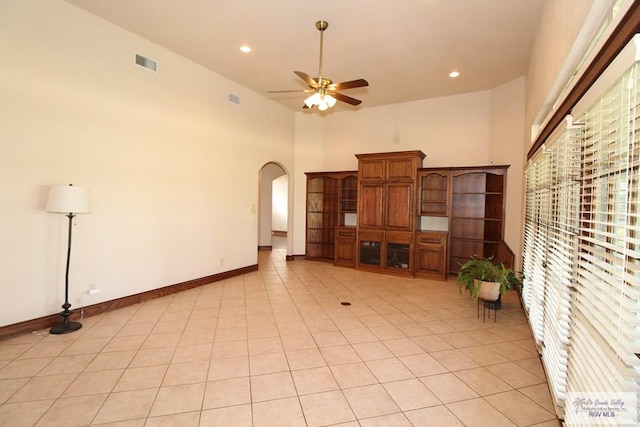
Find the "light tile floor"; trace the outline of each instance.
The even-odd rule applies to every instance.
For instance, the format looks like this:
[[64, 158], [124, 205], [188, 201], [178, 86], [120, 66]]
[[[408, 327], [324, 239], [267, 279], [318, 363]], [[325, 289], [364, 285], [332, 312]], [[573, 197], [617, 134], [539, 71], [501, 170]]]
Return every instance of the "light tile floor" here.
[[506, 297], [495, 323], [476, 318], [476, 305], [458, 291], [454, 281], [441, 282], [373, 274], [311, 261], [285, 262], [285, 250], [275, 249], [271, 252], [259, 252], [259, 271], [83, 320], [84, 328], [70, 335], [54, 336], [42, 331], [0, 342], [0, 425], [5, 426], [232, 426], [517, 426], [558, 427], [543, 371], [516, 294]]

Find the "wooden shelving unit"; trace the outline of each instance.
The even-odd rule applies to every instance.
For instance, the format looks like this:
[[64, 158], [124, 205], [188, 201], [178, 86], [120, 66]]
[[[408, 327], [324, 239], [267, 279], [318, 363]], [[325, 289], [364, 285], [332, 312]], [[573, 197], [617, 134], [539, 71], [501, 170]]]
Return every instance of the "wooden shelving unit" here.
[[506, 178], [508, 166], [421, 168], [424, 155], [420, 150], [388, 153], [358, 154], [358, 171], [307, 173], [306, 258], [329, 261], [337, 265], [399, 275], [441, 279], [457, 274], [459, 266], [474, 255], [484, 257], [493, 256], [498, 260], [513, 264], [514, 255], [504, 243]]
[[492, 168], [459, 170], [452, 173], [449, 270], [449, 274], [457, 274], [460, 265], [474, 255], [482, 257], [493, 256], [497, 259], [500, 255], [500, 247], [504, 232], [506, 173], [507, 167], [503, 166], [491, 167]]

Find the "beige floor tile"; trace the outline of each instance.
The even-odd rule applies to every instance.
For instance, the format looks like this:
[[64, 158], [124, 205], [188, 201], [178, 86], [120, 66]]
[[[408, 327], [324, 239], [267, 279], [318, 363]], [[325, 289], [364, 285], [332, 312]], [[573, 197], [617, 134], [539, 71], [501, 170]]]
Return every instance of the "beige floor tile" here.
[[84, 372], [80, 374], [66, 390], [62, 395], [64, 397], [78, 396], [98, 394], [109, 393], [111, 392], [124, 372], [124, 369], [118, 369], [114, 370], [89, 372]]
[[362, 360], [366, 361], [389, 358], [394, 356], [390, 351], [382, 342], [377, 341], [373, 342], [369, 342], [354, 344], [352, 346]]
[[5, 366], [0, 371], [0, 379], [11, 379], [16, 378], [31, 377], [36, 375], [54, 359], [52, 358], [40, 358], [36, 359], [25, 359], [12, 361]]
[[428, 376], [420, 378], [420, 379], [439, 400], [444, 403], [448, 403], [475, 398], [479, 397], [477, 393], [452, 373], [445, 373], [443, 374]]
[[305, 422], [298, 398], [288, 398], [286, 399], [281, 399], [255, 403], [252, 405], [253, 413], [253, 427], [271, 427], [275, 426], [282, 427], [297, 427], [304, 426]]
[[158, 391], [157, 395], [150, 412], [149, 416], [157, 416], [187, 412], [201, 410], [203, 401], [205, 388], [205, 382], [200, 383], [166, 387], [161, 387]]
[[86, 372], [91, 371], [99, 371], [126, 368], [130, 363], [136, 354], [136, 350], [131, 350], [127, 351], [100, 353], [92, 360], [85, 370]]
[[330, 366], [330, 368], [339, 385], [342, 389], [378, 383], [376, 378], [367, 367], [366, 364], [361, 362], [362, 363], [354, 363]]
[[141, 348], [147, 337], [146, 335], [138, 335], [134, 336], [120, 336], [112, 338], [110, 342], [103, 348], [103, 352], [121, 351], [132, 350], [137, 350]]
[[396, 414], [386, 415], [364, 419], [359, 420], [359, 426], [364, 427], [412, 427], [413, 425], [404, 414], [400, 413]]
[[342, 331], [323, 331], [312, 333], [312, 335], [317, 344], [319, 348], [329, 347], [348, 344], [347, 340], [341, 332]]
[[115, 393], [110, 394], [93, 421], [94, 424], [107, 423], [145, 418], [148, 416], [157, 394], [158, 389], [146, 389]]
[[[554, 413], [544, 373], [524, 314], [517, 298], [506, 299], [495, 323], [476, 319], [476, 304], [459, 295], [453, 282], [419, 280], [360, 272], [313, 261], [286, 262], [286, 244], [258, 254], [260, 270], [82, 320], [84, 327], [75, 334], [49, 335], [47, 329], [0, 342], [0, 426], [8, 420], [32, 426], [41, 418], [42, 425], [55, 425], [63, 412], [75, 420], [71, 423], [118, 424], [118, 427], [183, 426], [333, 425], [332, 426], [457, 426], [532, 423]], [[72, 380], [57, 401], [46, 397], [60, 394], [60, 377]], [[538, 427], [558, 427], [556, 419], [539, 421]], [[491, 424], [482, 424], [485, 415], [497, 415]], [[31, 402], [10, 403], [13, 399], [45, 399]], [[87, 403], [77, 406], [68, 403], [77, 400]], [[340, 305], [341, 300], [353, 303], [351, 306]]]
[[393, 399], [402, 411], [407, 411], [441, 404], [437, 397], [421, 382], [417, 379], [410, 379], [406, 380], [383, 383], [383, 386], [387, 392]]
[[435, 334], [430, 334], [432, 335], [414, 337], [412, 338], [414, 342], [424, 350], [424, 351], [429, 352], [448, 350], [454, 349], [454, 347], [439, 336]]
[[454, 427], [465, 427], [456, 416], [444, 405], [440, 405], [406, 412], [405, 415], [411, 422], [413, 426]]
[[40, 400], [53, 399], [60, 397], [65, 390], [76, 378], [78, 374], [67, 374], [63, 375], [58, 375], [38, 377], [33, 378], [9, 398], [8, 403], [15, 403], [19, 402]]
[[96, 354], [101, 351], [104, 347], [110, 340], [110, 338], [95, 338], [93, 339], [79, 339], [74, 342], [65, 349], [62, 355], [92, 354]]
[[487, 401], [518, 426], [526, 426], [556, 419], [555, 415], [549, 412], [535, 403], [523, 394], [516, 390], [497, 394], [485, 397], [486, 402]]
[[236, 378], [216, 381], [211, 381], [207, 383], [203, 403], [203, 409], [208, 409], [245, 404], [251, 403], [251, 390], [249, 377]]
[[214, 427], [223, 426], [246, 427], [253, 427], [252, 414], [252, 406], [248, 404], [246, 405], [242, 405], [208, 410], [202, 411], [199, 427]]
[[31, 378], [18, 378], [16, 379], [12, 379], [0, 380], [0, 405], [8, 400], [13, 394], [27, 383]]
[[410, 338], [402, 338], [396, 339], [386, 340], [382, 343], [397, 357], [424, 353], [424, 350], [419, 346]]
[[514, 388], [524, 387], [539, 384], [544, 382], [545, 380], [531, 373], [525, 369], [512, 362], [505, 363], [496, 365], [488, 366], [487, 369], [495, 375], [500, 378]]
[[167, 427], [171, 426], [182, 427], [199, 427], [200, 423], [200, 410], [192, 412], [168, 415], [148, 418], [145, 424], [145, 427]]
[[207, 361], [211, 359], [211, 355], [212, 351], [213, 343], [207, 343], [203, 344], [197, 344], [191, 345], [177, 346], [177, 347], [172, 359], [172, 363], [183, 363], [201, 361]]
[[0, 407], [0, 425], [15, 427], [31, 427], [35, 425], [40, 417], [52, 406], [55, 400], [43, 400], [39, 401], [15, 403], [11, 404], [5, 404]]
[[44, 427], [46, 426], [57, 427], [62, 425], [75, 426], [89, 425], [108, 396], [107, 394], [82, 396], [58, 399], [42, 418], [37, 422], [36, 427]]
[[281, 338], [278, 335], [277, 337], [255, 338], [249, 339], [248, 346], [248, 350], [250, 355], [271, 353], [280, 353], [284, 351]]
[[378, 338], [367, 328], [359, 328], [355, 329], [341, 330], [342, 333], [349, 343], [354, 344], [370, 342], [378, 341]]
[[308, 426], [312, 427], [330, 425], [357, 420], [341, 391], [330, 391], [328, 392], [318, 393], [300, 397], [300, 402], [302, 406], [305, 418]]
[[327, 365], [324, 358], [318, 349], [308, 349], [304, 350], [296, 350], [287, 352], [286, 355], [290, 369], [293, 371], [326, 366]]
[[213, 343], [213, 348], [211, 356], [212, 359], [218, 359], [235, 357], [248, 356], [249, 352], [248, 347], [248, 342], [245, 340], [239, 340], [235, 341], [227, 341], [217, 342]]
[[163, 378], [167, 369], [166, 365], [160, 365], [156, 366], [131, 368], [126, 369], [120, 378], [113, 391], [117, 392], [122, 391], [136, 390], [148, 388], [158, 388], [162, 383]]
[[365, 362], [369, 369], [381, 383], [401, 380], [415, 378], [411, 371], [408, 370], [403, 363], [396, 358], [385, 359], [373, 360]]
[[93, 354], [80, 354], [82, 355], [64, 356], [59, 356], [54, 359], [38, 373], [38, 376], [55, 375], [78, 373], [82, 372], [89, 364], [94, 359], [95, 355]]
[[484, 427], [488, 426], [495, 427], [513, 427], [517, 426], [484, 399], [479, 398], [457, 402], [445, 405], [465, 426], [472, 427]]
[[65, 350], [69, 347], [70, 343], [68, 342], [45, 342], [47, 341], [35, 344], [20, 354], [18, 358], [21, 359], [42, 358], [55, 357], [61, 354]]
[[241, 340], [247, 340], [247, 327], [218, 327], [215, 334], [214, 338], [214, 342], [234, 341]]
[[141, 348], [144, 349], [150, 349], [172, 347], [176, 347], [180, 341], [182, 334], [178, 332], [179, 333], [154, 333], [149, 335], [143, 344]]
[[311, 334], [303, 333], [305, 334], [300, 334], [290, 335], [282, 334], [281, 338], [283, 345], [285, 351], [298, 350], [317, 348], [317, 346]]
[[523, 368], [542, 379], [546, 380], [546, 375], [543, 367], [539, 357], [534, 357], [532, 358], [519, 360], [514, 362], [519, 366]]
[[352, 409], [358, 418], [369, 418], [399, 412], [400, 410], [394, 401], [384, 388], [379, 384], [370, 385], [351, 388], [343, 390], [343, 392]]
[[322, 368], [303, 369], [305, 370], [292, 371], [292, 374], [297, 392], [298, 395], [304, 395], [314, 393], [318, 393], [340, 389], [331, 371], [328, 367], [320, 367]]
[[456, 371], [455, 375], [477, 393], [481, 396], [484, 396], [511, 390], [513, 388], [485, 368], [477, 368], [475, 369]]
[[420, 354], [399, 357], [399, 360], [417, 377], [432, 375], [449, 372], [443, 365], [430, 355], [426, 353]]
[[234, 357], [236, 358], [218, 359], [211, 360], [208, 375], [208, 381], [249, 376], [249, 362], [248, 357]]
[[163, 380], [161, 376], [162, 386], [168, 386], [198, 383], [207, 381], [209, 366], [209, 361], [200, 361], [198, 362], [193, 362], [173, 364], [169, 365]]
[[254, 376], [250, 377], [252, 401], [255, 402], [291, 397], [296, 396], [296, 391], [292, 377], [290, 372], [282, 372], [280, 373], [276, 373]]
[[474, 346], [470, 347], [460, 348], [460, 352], [481, 366], [486, 366], [498, 364], [508, 362], [508, 360], [504, 357], [492, 349], [490, 345], [483, 345], [481, 346]]
[[175, 347], [167, 347], [165, 348], [143, 349], [138, 351], [129, 366], [132, 367], [137, 367], [159, 365], [168, 365], [173, 357], [175, 351]]
[[269, 353], [267, 354], [258, 354], [249, 356], [250, 372], [252, 376], [280, 372], [289, 371], [289, 367], [285, 353]]
[[532, 400], [549, 412], [553, 414], [556, 410], [551, 397], [548, 384], [546, 382], [541, 384], [520, 388], [518, 390], [530, 399]]
[[466, 356], [463, 352], [457, 349], [452, 350], [447, 350], [435, 352], [431, 352], [430, 355], [440, 362], [444, 366], [450, 371], [454, 371], [479, 367], [480, 365], [470, 358]]

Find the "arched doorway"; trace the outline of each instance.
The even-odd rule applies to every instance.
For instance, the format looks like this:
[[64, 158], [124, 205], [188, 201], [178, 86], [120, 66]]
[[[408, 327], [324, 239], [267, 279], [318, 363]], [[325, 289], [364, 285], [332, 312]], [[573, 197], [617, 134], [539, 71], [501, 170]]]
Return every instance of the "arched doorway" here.
[[275, 162], [268, 162], [259, 170], [258, 225], [258, 250], [269, 250], [273, 248], [284, 249], [288, 249], [287, 241], [289, 225], [289, 176], [284, 167]]

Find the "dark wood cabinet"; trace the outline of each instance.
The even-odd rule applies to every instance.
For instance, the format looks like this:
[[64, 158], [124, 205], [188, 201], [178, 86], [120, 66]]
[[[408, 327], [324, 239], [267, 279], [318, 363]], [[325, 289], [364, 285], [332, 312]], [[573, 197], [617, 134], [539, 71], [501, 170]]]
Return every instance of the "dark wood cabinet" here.
[[355, 267], [356, 263], [356, 227], [338, 227], [335, 231], [335, 245], [334, 264], [347, 267]]
[[306, 258], [331, 261], [338, 265], [400, 275], [440, 279], [457, 274], [459, 266], [474, 255], [483, 257], [492, 256], [501, 261], [513, 264], [514, 255], [504, 242], [506, 178], [508, 166], [421, 168], [425, 156], [420, 150], [388, 153], [358, 154], [358, 171], [307, 173]]
[[451, 201], [449, 274], [457, 274], [460, 265], [473, 256], [487, 257], [492, 256], [499, 260], [504, 232], [506, 180], [507, 165], [494, 167], [461, 169], [452, 171], [451, 180], [452, 184]]
[[418, 173], [419, 191], [419, 215], [424, 216], [448, 216], [450, 203], [448, 199], [449, 197], [449, 184], [450, 174], [448, 170], [422, 170]]
[[414, 231], [416, 222], [416, 186], [417, 170], [422, 166], [422, 162], [425, 156], [421, 151], [408, 151], [389, 153], [361, 154], [356, 155], [359, 161], [358, 174], [359, 189], [358, 206], [358, 228], [388, 229], [406, 231]]
[[416, 249], [415, 272], [416, 276], [428, 278], [442, 279], [446, 279], [447, 271], [446, 267], [447, 263], [447, 248], [448, 232], [429, 231], [431, 232], [418, 232], [416, 235]]
[[352, 171], [348, 172], [312, 172], [306, 173], [307, 179], [306, 210], [306, 259], [333, 260], [335, 255], [335, 238], [336, 228], [345, 224], [345, 214], [351, 214], [355, 215], [357, 198], [357, 172]]

